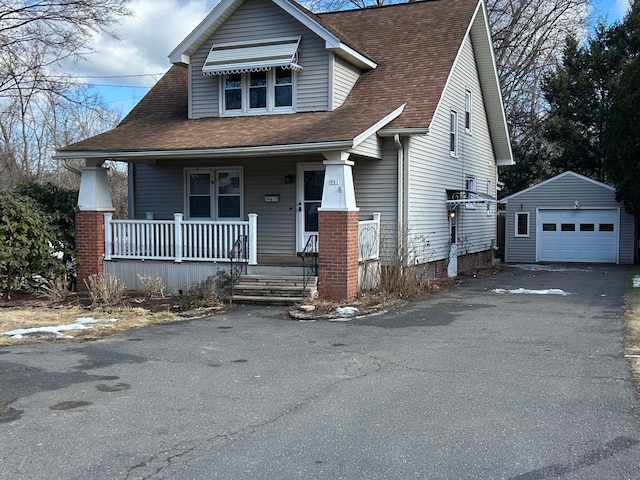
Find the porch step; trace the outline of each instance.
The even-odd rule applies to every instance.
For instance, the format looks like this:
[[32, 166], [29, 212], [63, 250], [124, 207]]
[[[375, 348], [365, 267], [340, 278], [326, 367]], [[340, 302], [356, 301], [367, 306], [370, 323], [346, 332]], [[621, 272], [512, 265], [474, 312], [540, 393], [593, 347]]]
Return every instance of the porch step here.
[[234, 287], [233, 301], [243, 303], [259, 303], [285, 305], [299, 302], [306, 298], [315, 296], [317, 289], [317, 277], [310, 277], [307, 286], [303, 289], [303, 276], [254, 275], [240, 275], [238, 282]]

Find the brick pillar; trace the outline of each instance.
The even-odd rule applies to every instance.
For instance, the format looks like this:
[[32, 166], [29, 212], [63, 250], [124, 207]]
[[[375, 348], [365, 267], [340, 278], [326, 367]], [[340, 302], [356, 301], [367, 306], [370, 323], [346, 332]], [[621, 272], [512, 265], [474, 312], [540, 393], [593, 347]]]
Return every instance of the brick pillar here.
[[353, 299], [358, 292], [358, 211], [318, 211], [319, 231], [318, 262], [319, 277], [318, 282], [319, 296], [324, 299], [340, 301], [344, 300], [348, 301]]
[[84, 282], [90, 275], [103, 273], [103, 260], [105, 244], [104, 233], [104, 212], [98, 211], [78, 211], [75, 217], [76, 239], [76, 246], [78, 254], [77, 279], [76, 286], [78, 290], [86, 290], [86, 286]]
[[82, 172], [78, 202], [79, 211], [75, 215], [76, 241], [76, 247], [78, 254], [77, 279], [76, 286], [78, 290], [86, 289], [84, 281], [92, 274], [101, 274], [103, 270], [103, 260], [105, 248], [104, 213], [114, 211], [111, 199], [107, 169], [101, 167], [101, 162], [93, 162], [99, 165], [89, 165], [83, 168]]

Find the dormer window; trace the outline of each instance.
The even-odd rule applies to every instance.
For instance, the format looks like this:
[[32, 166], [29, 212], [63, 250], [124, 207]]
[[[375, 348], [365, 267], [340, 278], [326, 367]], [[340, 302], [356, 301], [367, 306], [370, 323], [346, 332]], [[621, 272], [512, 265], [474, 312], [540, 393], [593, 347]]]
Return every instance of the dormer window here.
[[227, 74], [222, 77], [222, 114], [245, 114], [291, 112], [294, 106], [294, 76], [293, 71], [280, 67], [267, 71]]
[[298, 63], [297, 52], [301, 37], [283, 38], [249, 42], [238, 42], [213, 44], [202, 69], [203, 75], [208, 76], [220, 75], [221, 79], [221, 114], [240, 114], [273, 113], [294, 111], [295, 93], [294, 84], [296, 72], [303, 69]]

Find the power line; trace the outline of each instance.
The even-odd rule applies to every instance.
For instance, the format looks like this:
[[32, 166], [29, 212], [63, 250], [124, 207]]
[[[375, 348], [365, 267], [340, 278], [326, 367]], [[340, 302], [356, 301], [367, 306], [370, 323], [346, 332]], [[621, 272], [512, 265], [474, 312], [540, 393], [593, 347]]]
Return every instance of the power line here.
[[161, 72], [159, 73], [147, 73], [141, 74], [119, 75], [49, 75], [50, 78], [93, 78], [97, 79], [110, 78], [128, 78], [151, 77], [155, 77], [159, 76], [164, 75], [165, 72]]

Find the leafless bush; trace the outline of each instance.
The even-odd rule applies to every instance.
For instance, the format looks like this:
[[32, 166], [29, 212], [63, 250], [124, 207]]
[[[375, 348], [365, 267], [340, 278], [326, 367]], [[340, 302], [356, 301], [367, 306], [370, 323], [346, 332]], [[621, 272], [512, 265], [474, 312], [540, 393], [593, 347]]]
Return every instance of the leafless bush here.
[[141, 290], [146, 298], [155, 298], [159, 297], [164, 298], [164, 294], [165, 286], [161, 278], [157, 277], [143, 276], [138, 274], [138, 278], [141, 286]]
[[115, 276], [108, 274], [91, 274], [85, 282], [86, 287], [89, 291], [92, 302], [92, 307], [101, 306], [115, 306], [122, 302], [125, 286], [123, 282]]
[[[429, 280], [426, 265], [433, 254], [427, 235], [410, 235], [406, 227], [401, 233], [403, 242], [397, 242], [397, 234], [388, 230], [383, 231], [381, 244], [387, 246], [383, 256], [380, 268], [379, 291], [400, 298], [410, 298], [421, 294], [429, 289]], [[388, 245], [398, 245], [397, 249], [389, 249]]]
[[40, 289], [40, 294], [50, 301], [61, 301], [66, 299], [71, 294], [70, 282], [67, 275], [63, 275], [47, 281], [39, 287]]

